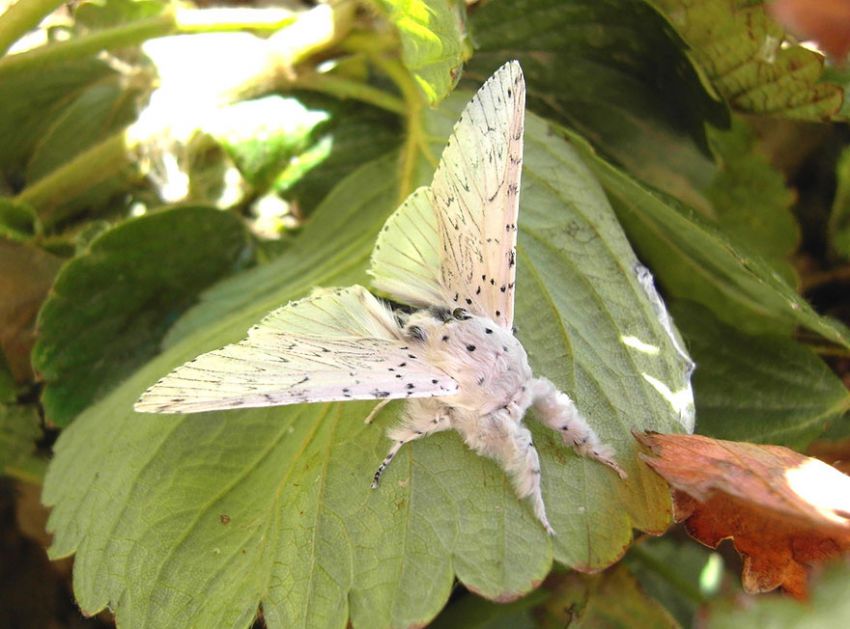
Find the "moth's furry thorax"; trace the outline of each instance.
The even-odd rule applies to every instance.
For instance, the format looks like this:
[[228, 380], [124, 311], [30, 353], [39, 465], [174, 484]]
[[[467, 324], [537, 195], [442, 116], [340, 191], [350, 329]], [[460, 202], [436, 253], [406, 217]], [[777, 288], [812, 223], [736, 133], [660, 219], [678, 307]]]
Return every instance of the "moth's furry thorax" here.
[[408, 340], [421, 346], [428, 363], [440, 369], [456, 381], [459, 386], [458, 394], [442, 399], [449, 406], [477, 412], [483, 416], [511, 403], [532, 377], [525, 350], [517, 338], [508, 330], [486, 317], [472, 315], [458, 308], [448, 318], [442, 310], [427, 309], [413, 313], [406, 322], [404, 333]]

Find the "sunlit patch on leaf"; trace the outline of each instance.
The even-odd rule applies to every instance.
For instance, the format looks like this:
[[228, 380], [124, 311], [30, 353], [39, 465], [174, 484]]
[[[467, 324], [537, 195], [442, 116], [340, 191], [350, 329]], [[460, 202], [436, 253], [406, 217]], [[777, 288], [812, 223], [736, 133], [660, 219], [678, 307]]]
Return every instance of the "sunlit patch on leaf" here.
[[402, 47], [402, 58], [405, 65], [413, 74], [416, 81], [430, 104], [435, 105], [444, 99], [454, 87], [460, 75], [460, 68], [465, 56], [465, 3], [448, 0], [374, 0], [399, 31]]

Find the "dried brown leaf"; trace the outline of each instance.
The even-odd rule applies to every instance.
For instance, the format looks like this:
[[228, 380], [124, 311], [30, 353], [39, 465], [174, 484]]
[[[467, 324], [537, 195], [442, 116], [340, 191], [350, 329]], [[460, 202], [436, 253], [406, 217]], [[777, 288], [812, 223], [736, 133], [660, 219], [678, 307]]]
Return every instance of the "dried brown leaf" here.
[[783, 447], [717, 440], [697, 435], [675, 435], [643, 434], [636, 438], [651, 450], [645, 461], [674, 488], [675, 518], [683, 523], [693, 538], [713, 548], [725, 539], [732, 539], [735, 548], [744, 558], [742, 581], [747, 592], [764, 592], [780, 587], [798, 598], [806, 597], [808, 571], [814, 565], [847, 552], [850, 548], [850, 478], [827, 464]]

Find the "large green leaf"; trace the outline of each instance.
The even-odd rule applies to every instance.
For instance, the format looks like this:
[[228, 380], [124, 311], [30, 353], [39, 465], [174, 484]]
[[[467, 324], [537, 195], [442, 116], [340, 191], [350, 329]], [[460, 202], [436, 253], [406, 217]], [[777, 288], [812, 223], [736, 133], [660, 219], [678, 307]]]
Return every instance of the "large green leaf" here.
[[701, 303], [710, 309], [722, 320], [742, 330], [755, 333], [770, 331], [787, 333], [796, 325], [803, 326], [838, 344], [850, 347], [850, 332], [843, 324], [820, 315], [775, 271], [759, 256], [741, 243], [735, 242], [693, 211], [670, 197], [654, 191], [599, 157], [582, 137], [565, 129], [560, 130], [572, 140], [605, 189], [620, 221], [643, 259], [653, 268], [662, 284], [671, 295]]
[[724, 99], [736, 110], [747, 113], [766, 114], [806, 120], [825, 120], [837, 114], [843, 102], [843, 89], [838, 85], [820, 82], [824, 64], [823, 56], [794, 42], [766, 11], [767, 2], [740, 0], [647, 0], [662, 11], [690, 46], [692, 55]]
[[800, 448], [806, 445], [829, 425], [850, 409], [850, 392], [828, 366], [810, 350], [789, 338], [778, 336], [750, 336], [721, 323], [707, 310], [692, 304], [678, 304], [673, 310], [676, 322], [680, 326], [697, 365], [694, 380], [699, 433], [722, 439], [777, 444]]
[[415, 79], [430, 104], [437, 104], [449, 94], [457, 82], [459, 71], [465, 55], [465, 3], [457, 0], [375, 0], [376, 4], [399, 31], [402, 47], [402, 60]]
[[[584, 569], [598, 569], [620, 558], [635, 528], [659, 533], [669, 523], [670, 507], [667, 487], [638, 461], [630, 430], [680, 431], [689, 420], [687, 368], [636, 273], [636, 261], [598, 185], [572, 149], [532, 115], [527, 121], [520, 235], [517, 322], [533, 367], [574, 396], [604, 439], [614, 444], [630, 478], [623, 484], [605, 467], [575, 456], [549, 431], [533, 426], [542, 461], [545, 499], [558, 537], [548, 538], [497, 465], [466, 450], [456, 434], [441, 434], [406, 447], [397, 458], [378, 491], [369, 490], [369, 479], [387, 447], [383, 429], [397, 420], [401, 403], [390, 405], [370, 427], [362, 424], [370, 403], [306, 405], [182, 416], [138, 416], [129, 410], [141, 391], [165, 372], [201, 352], [238, 339], [267, 310], [307, 292], [312, 285], [341, 285], [366, 281], [365, 268], [375, 235], [396, 204], [395, 155], [368, 164], [342, 182], [326, 199], [296, 243], [273, 262], [230, 282], [191, 314], [192, 322], [170, 348], [79, 418], [59, 438], [43, 497], [54, 508], [48, 528], [56, 533], [52, 556], [76, 554], [74, 590], [86, 613], [110, 606], [126, 626], [248, 626], [259, 602], [269, 627], [345, 626], [349, 616], [354, 627], [407, 626], [428, 622], [448, 599], [454, 577], [488, 598], [510, 599], [529, 591], [547, 574], [553, 560]], [[428, 137], [445, 138], [468, 93], [429, 119]]]
[[70, 261], [63, 267], [39, 315], [39, 337], [32, 354], [33, 365], [45, 382], [42, 401], [47, 418], [58, 425], [65, 426], [80, 412], [156, 353], [159, 341], [175, 319], [192, 301], [200, 291], [246, 262], [248, 235], [240, 220], [232, 215], [207, 207], [176, 207], [123, 223], [101, 234], [91, 242], [86, 252]]

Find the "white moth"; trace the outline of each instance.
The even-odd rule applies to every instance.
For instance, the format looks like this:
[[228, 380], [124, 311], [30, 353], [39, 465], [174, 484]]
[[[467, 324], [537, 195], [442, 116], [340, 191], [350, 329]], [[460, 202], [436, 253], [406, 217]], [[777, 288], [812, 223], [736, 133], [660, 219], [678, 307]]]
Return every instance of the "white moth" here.
[[615, 462], [613, 448], [602, 443], [570, 398], [545, 378], [534, 378], [524, 349], [512, 332], [514, 299], [518, 202], [522, 157], [525, 87], [520, 65], [515, 61], [503, 65], [482, 87], [457, 121], [430, 186], [417, 189], [388, 220], [377, 240], [370, 265], [375, 286], [399, 301], [419, 308], [411, 314], [395, 312], [361, 286], [322, 291], [273, 311], [240, 342], [202, 355], [176, 369], [145, 392], [135, 405], [136, 411], [174, 413], [326, 401], [409, 398], [401, 423], [387, 431], [392, 446], [374, 476], [373, 488], [402, 445], [442, 430], [455, 429], [471, 449], [498, 462], [508, 472], [519, 498], [531, 497], [535, 515], [551, 535], [540, 487], [540, 463], [530, 432], [521, 422], [530, 406], [540, 421], [561, 434], [566, 445], [613, 468], [622, 477], [626, 476]]

